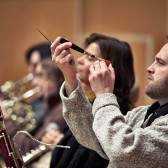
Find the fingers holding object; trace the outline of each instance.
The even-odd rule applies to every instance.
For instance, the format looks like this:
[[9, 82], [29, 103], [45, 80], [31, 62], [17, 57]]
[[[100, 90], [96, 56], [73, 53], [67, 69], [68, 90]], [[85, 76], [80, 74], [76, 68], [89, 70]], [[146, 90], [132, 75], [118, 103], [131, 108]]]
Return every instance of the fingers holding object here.
[[61, 37], [57, 37], [54, 42], [53, 42], [51, 46], [52, 60], [56, 62], [61, 62], [67, 59], [64, 58], [68, 56], [68, 58], [67, 58], [69, 61], [69, 64], [74, 64], [73, 58], [72, 60], [71, 58], [69, 59], [69, 57], [72, 57], [68, 54], [71, 54], [70, 51], [69, 47], [70, 48], [72, 44], [71, 42], [60, 43], [61, 39]]
[[50, 47], [51, 49], [51, 54], [53, 55], [57, 46], [60, 44], [61, 37], [57, 37], [54, 41], [54, 43], [53, 41]]
[[73, 45], [72, 44], [71, 42], [66, 42], [61, 44], [60, 42], [61, 38], [62, 37], [57, 37], [55, 41], [51, 44], [51, 49], [52, 57], [56, 57], [60, 55], [63, 51], [63, 50], [67, 50], [69, 52], [68, 55], [70, 52], [69, 48]]
[[95, 72], [100, 72], [102, 68], [101, 66], [101, 62], [99, 61], [95, 61], [94, 64], [91, 65], [89, 69], [91, 74], [93, 74]]

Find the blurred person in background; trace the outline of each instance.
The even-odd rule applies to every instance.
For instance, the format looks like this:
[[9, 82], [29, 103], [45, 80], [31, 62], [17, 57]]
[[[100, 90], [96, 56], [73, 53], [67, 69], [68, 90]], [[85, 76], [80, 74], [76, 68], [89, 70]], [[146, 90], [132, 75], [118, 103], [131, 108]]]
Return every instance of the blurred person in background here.
[[[47, 85], [45, 90], [43, 87], [44, 86], [39, 83], [41, 82], [34, 82], [34, 80], [33, 79], [32, 83], [34, 87], [40, 87], [40, 92], [35, 95], [29, 105], [32, 109], [32, 110], [35, 115], [35, 128], [31, 129], [29, 133], [33, 136], [37, 137], [38, 134], [38, 138], [44, 135], [39, 135], [39, 133], [41, 129], [41, 127], [44, 128], [44, 124], [46, 127], [46, 122], [51, 120], [51, 119], [55, 120], [56, 116], [49, 118], [49, 119], [45, 117], [52, 114], [53, 113], [47, 113], [46, 115], [46, 112], [53, 108], [53, 104], [50, 104], [53, 98], [51, 96], [56, 95], [57, 89], [56, 91], [57, 88], [49, 90], [47, 90]], [[50, 80], [50, 76], [51, 76], [51, 80], [53, 78], [51, 81], [52, 84], [52, 82], [59, 87], [62, 80], [60, 70], [58, 70], [58, 74], [56, 74], [57, 72], [56, 65], [52, 66], [53, 64], [51, 60], [51, 54], [50, 45], [47, 43], [39, 43], [28, 48], [25, 55], [29, 73], [35, 74], [35, 70], [37, 66], [37, 64], [44, 60], [49, 60], [43, 65], [44, 67], [44, 71], [51, 71], [51, 75], [50, 75], [49, 75], [48, 84]], [[18, 124], [16, 120], [11, 119], [11, 115], [7, 115], [11, 113], [9, 111], [8, 113], [6, 109], [2, 110], [5, 112], [6, 110], [5, 116], [5, 120], [10, 137], [12, 138], [15, 136], [16, 132], [24, 128], [17, 125]], [[34, 148], [34, 147], [38, 145], [34, 143], [34, 145], [28, 137], [25, 138], [27, 139], [22, 138], [25, 140], [25, 146], [24, 150], [21, 146], [22, 154], [24, 154]], [[58, 108], [58, 114], [61, 113], [61, 109]], [[24, 143], [22, 142], [24, 141], [20, 140], [18, 142], [19, 144]], [[31, 113], [27, 110], [26, 115], [30, 115], [27, 113]], [[19, 113], [23, 113], [22, 108]], [[65, 123], [64, 120], [62, 121], [64, 126]], [[46, 72], [45, 76], [48, 76]], [[60, 120], [62, 120], [60, 115]], [[51, 65], [51, 68], [48, 67]], [[35, 80], [36, 79], [37, 79], [35, 75]], [[37, 81], [41, 81], [43, 80], [39, 80]], [[58, 123], [61, 124], [62, 126], [62, 123]], [[63, 126], [59, 127], [62, 128]], [[45, 95], [48, 94], [48, 96]], [[45, 140], [44, 137], [43, 140]], [[58, 76], [58, 81], [57, 79]], [[40, 79], [42, 78], [37, 78]], [[58, 101], [59, 103], [59, 98]]]
[[[44, 102], [45, 112], [42, 124], [41, 125], [37, 132], [33, 135], [34, 138], [40, 141], [51, 144], [56, 143], [63, 135], [64, 129], [66, 129], [66, 123], [62, 115], [62, 103], [59, 94], [60, 87], [64, 79], [62, 73], [52, 61], [51, 59], [45, 59], [38, 63], [35, 69], [34, 74], [34, 82], [36, 86], [40, 87], [40, 93], [42, 96]], [[39, 146], [39, 144], [31, 139], [26, 135], [22, 134], [18, 134], [15, 139], [15, 143], [17, 144], [21, 151], [21, 154], [24, 155]], [[14, 136], [18, 130], [17, 131], [17, 127], [13, 121], [9, 118], [7, 123], [7, 127], [8, 131], [11, 136]], [[50, 136], [45, 136], [50, 132], [51, 132]]]
[[[121, 41], [115, 38], [100, 34], [96, 33], [92, 33], [90, 36], [85, 39], [85, 47], [87, 52], [92, 54], [96, 56], [110, 61], [115, 68], [116, 80], [114, 91], [117, 96], [117, 99], [121, 108], [121, 112], [125, 115], [127, 111], [133, 109], [133, 103], [130, 97], [131, 91], [134, 85], [135, 80], [133, 62], [133, 56], [129, 44], [123, 41]], [[76, 139], [73, 135], [70, 129], [68, 129], [64, 136], [58, 144], [65, 145], [69, 145], [71, 148], [68, 150], [59, 148], [55, 148], [52, 157], [50, 168], [106, 168], [108, 164], [108, 160], [104, 159], [98, 154], [94, 151], [87, 148], [79, 144]], [[77, 77], [81, 82], [83, 90], [90, 103], [93, 104], [96, 97], [90, 85], [89, 80], [89, 67], [97, 60], [85, 54], [77, 59], [76, 74]], [[56, 54], [60, 54], [64, 55], [68, 54], [69, 44], [68, 48], [65, 43], [59, 46], [59, 42], [60, 38], [59, 37], [52, 46], [52, 51], [53, 55]], [[71, 73], [65, 78], [72, 78]], [[58, 58], [53, 58], [54, 62]], [[56, 62], [59, 66], [59, 60], [58, 63]]]
[[[28, 72], [33, 74], [34, 75], [37, 64], [43, 60], [52, 58], [51, 57], [50, 43], [38, 43], [31, 46], [26, 50], [25, 57], [26, 63], [28, 67]], [[44, 118], [44, 105], [42, 95], [38, 94], [36, 94], [36, 97], [30, 102], [30, 106], [31, 104], [33, 110], [35, 113], [36, 126], [31, 132], [32, 135], [35, 134], [41, 125], [42, 122]], [[36, 87], [36, 83], [33, 82], [35, 80], [32, 80], [32, 82], [33, 87]]]
[[[47, 111], [45, 116], [44, 119], [44, 126], [41, 126], [43, 127], [39, 129], [42, 130], [38, 133], [41, 138], [41, 141], [50, 144], [57, 144], [59, 140], [63, 137], [67, 126], [63, 118], [62, 113], [62, 106], [59, 94], [60, 85], [62, 84], [63, 80], [63, 76], [61, 72], [59, 70], [54, 64], [51, 59], [46, 59], [44, 60], [43, 60], [39, 63], [37, 65], [34, 72], [34, 77], [35, 75], [34, 82], [35, 84], [40, 87], [40, 92], [39, 94], [43, 95], [43, 99], [44, 99]], [[40, 168], [44, 167], [45, 168], [49, 167], [49, 165], [51, 158], [52, 150], [48, 151], [45, 155], [40, 157], [39, 160], [37, 160], [29, 166], [32, 168]]]
[[50, 45], [49, 43], [39, 43], [31, 46], [26, 50], [25, 59], [28, 66], [28, 72], [30, 73], [34, 73], [36, 66], [41, 60], [51, 58], [51, 54]]

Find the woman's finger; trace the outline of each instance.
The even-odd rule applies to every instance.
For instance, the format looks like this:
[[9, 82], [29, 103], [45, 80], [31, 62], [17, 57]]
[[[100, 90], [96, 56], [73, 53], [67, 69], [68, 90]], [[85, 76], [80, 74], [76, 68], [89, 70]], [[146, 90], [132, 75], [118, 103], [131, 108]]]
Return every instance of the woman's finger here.
[[53, 55], [57, 46], [60, 44], [61, 37], [57, 37], [51, 45], [50, 49], [51, 47], [51, 54]]

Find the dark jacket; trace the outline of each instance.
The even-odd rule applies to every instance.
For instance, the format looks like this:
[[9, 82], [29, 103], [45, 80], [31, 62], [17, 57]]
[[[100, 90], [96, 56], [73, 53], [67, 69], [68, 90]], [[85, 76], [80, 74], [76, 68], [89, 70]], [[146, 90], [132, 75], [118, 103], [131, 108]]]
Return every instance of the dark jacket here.
[[[100, 157], [98, 153], [83, 146], [79, 144], [75, 137], [73, 135], [71, 131], [67, 125], [67, 128], [64, 134], [64, 135], [63, 139], [59, 142], [60, 145], [69, 146], [70, 146], [70, 149], [60, 148], [58, 148], [56, 147], [53, 152], [51, 160], [50, 168], [106, 168], [108, 164], [108, 160], [106, 160], [101, 157]], [[89, 99], [91, 104], [94, 102], [94, 99]]]
[[108, 164], [108, 160], [106, 160], [101, 157], [94, 151], [84, 147], [85, 146], [80, 145], [75, 138], [70, 130], [68, 129], [65, 134], [64, 138], [61, 140], [59, 144], [62, 145], [70, 146], [70, 149], [58, 148], [56, 147], [53, 152], [51, 161], [50, 168], [106, 168]]

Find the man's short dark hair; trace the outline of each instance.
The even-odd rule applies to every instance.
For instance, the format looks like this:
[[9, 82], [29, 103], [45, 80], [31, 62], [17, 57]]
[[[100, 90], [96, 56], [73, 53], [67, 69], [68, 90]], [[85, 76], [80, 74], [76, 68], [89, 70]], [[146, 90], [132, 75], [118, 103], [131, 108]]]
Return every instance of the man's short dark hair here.
[[50, 44], [48, 43], [41, 43], [30, 47], [26, 52], [25, 58], [27, 63], [29, 63], [30, 59], [31, 59], [31, 55], [34, 51], [38, 51], [40, 56], [41, 60], [48, 58], [51, 58], [51, 53]]

